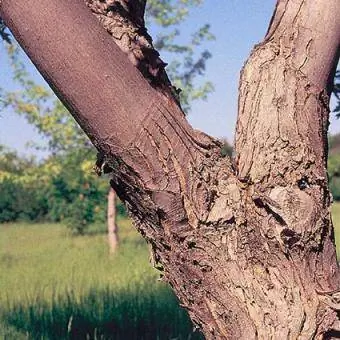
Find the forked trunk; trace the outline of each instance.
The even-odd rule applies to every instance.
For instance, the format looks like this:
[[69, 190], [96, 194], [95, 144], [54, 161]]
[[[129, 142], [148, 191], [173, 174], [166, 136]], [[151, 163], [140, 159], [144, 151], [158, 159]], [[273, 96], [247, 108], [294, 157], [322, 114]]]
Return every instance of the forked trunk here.
[[[26, 0], [1, 0], [1, 15], [27, 53], [104, 157], [107, 166], [112, 168], [112, 186], [125, 203], [138, 229], [151, 245], [156, 262], [163, 267], [163, 277], [173, 288], [194, 321], [202, 330], [207, 339], [320, 339], [339, 334], [337, 291], [340, 286], [330, 211], [330, 195], [328, 190], [326, 169], [329, 85], [338, 58], [340, 35], [340, 0], [279, 0], [265, 40], [254, 49], [241, 74], [235, 162], [221, 155], [221, 143], [190, 127], [171, 92], [171, 85], [158, 86], [163, 77], [145, 80], [119, 48], [103, 30], [80, 1]], [[133, 4], [140, 2], [120, 0], [129, 4], [127, 8], [133, 11]]]

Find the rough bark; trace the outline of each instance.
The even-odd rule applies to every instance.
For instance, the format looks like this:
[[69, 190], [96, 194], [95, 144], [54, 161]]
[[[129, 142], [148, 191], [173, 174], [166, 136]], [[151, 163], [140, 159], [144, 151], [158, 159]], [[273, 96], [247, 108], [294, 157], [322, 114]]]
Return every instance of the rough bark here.
[[279, 0], [265, 41], [255, 47], [241, 74], [235, 164], [221, 154], [221, 144], [212, 138], [191, 128], [175, 100], [154, 86], [138, 71], [80, 2], [43, 0], [2, 0], [0, 7], [1, 15], [27, 53], [104, 157], [104, 163], [112, 169], [112, 185], [126, 205], [138, 229], [152, 246], [156, 264], [163, 272], [164, 279], [169, 282], [194, 321], [200, 326], [207, 339], [318, 339], [330, 337], [339, 327], [336, 300], [339, 278], [329, 207], [330, 197], [327, 185], [326, 159], [327, 155], [328, 97], [327, 87], [338, 53], [340, 37], [340, 2], [336, 0]]
[[165, 70], [166, 63], [162, 61], [158, 52], [154, 47], [152, 39], [145, 26], [144, 16], [146, 0], [84, 0], [85, 2], [104, 29], [110, 34], [114, 41], [123, 53], [127, 56], [130, 61], [143, 75], [146, 80], [161, 93], [170, 99], [174, 99], [177, 104], [179, 104], [179, 89], [173, 86], [170, 81]]
[[118, 235], [118, 227], [116, 221], [116, 195], [113, 189], [111, 188], [110, 188], [108, 193], [107, 202], [107, 216], [108, 236], [108, 240], [110, 251], [113, 254], [116, 250], [119, 242]]

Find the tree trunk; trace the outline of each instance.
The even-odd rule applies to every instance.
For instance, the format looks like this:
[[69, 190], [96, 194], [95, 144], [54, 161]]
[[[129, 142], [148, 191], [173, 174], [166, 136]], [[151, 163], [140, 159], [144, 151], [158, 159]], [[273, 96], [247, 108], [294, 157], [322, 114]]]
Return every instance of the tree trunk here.
[[105, 164], [112, 169], [112, 185], [129, 210], [137, 228], [152, 246], [156, 262], [163, 267], [163, 277], [173, 288], [193, 320], [202, 330], [207, 339], [323, 339], [339, 333], [337, 294], [340, 284], [330, 212], [330, 195], [328, 190], [326, 169], [329, 84], [338, 57], [340, 37], [340, 2], [336, 0], [279, 0], [265, 40], [255, 47], [241, 73], [235, 163], [221, 154], [222, 143], [191, 128], [170, 91], [160, 91], [153, 81], [147, 81], [100, 26], [84, 5], [77, 1], [28, 0], [1, 0], [0, 13], [21, 45], [104, 157]]
[[108, 237], [108, 241], [110, 249], [110, 253], [114, 253], [118, 245], [118, 227], [116, 223], [116, 195], [113, 189], [111, 188], [110, 188], [108, 193], [107, 202], [107, 215]]

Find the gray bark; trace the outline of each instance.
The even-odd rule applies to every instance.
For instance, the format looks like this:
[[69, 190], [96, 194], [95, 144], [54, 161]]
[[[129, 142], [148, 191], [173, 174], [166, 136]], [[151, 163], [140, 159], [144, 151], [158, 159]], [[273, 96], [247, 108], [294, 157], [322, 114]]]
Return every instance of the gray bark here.
[[265, 40], [254, 48], [242, 72], [240, 84], [239, 111], [235, 144], [236, 150], [235, 163], [221, 155], [221, 144], [216, 140], [191, 128], [171, 92], [147, 80], [125, 56], [131, 52], [119, 48], [82, 3], [73, 1], [31, 0], [1, 0], [0, 14], [30, 57], [104, 157], [107, 165], [112, 168], [112, 185], [129, 210], [137, 228], [152, 246], [156, 262], [163, 267], [164, 279], [169, 282], [194, 321], [200, 326], [207, 339], [323, 339], [340, 329], [336, 300], [339, 287], [339, 273], [336, 258], [326, 170], [329, 80], [338, 56], [340, 37], [340, 2], [336, 0], [279, 0]]

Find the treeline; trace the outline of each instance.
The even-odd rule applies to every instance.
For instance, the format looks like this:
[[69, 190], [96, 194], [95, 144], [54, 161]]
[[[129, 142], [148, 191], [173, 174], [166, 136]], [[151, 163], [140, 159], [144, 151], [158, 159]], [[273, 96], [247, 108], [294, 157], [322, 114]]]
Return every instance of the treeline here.
[[[94, 152], [83, 150], [67, 154], [51, 156], [44, 161], [38, 162], [33, 158], [27, 158], [19, 157], [16, 152], [10, 150], [0, 145], [0, 223], [11, 222], [19, 220], [34, 221], [63, 222], [77, 233], [83, 233], [90, 224], [97, 223], [106, 224], [107, 198], [109, 187], [107, 178], [101, 179], [93, 172], [92, 168], [95, 161]], [[121, 215], [126, 214], [123, 205], [118, 201], [117, 206], [117, 213]]]

